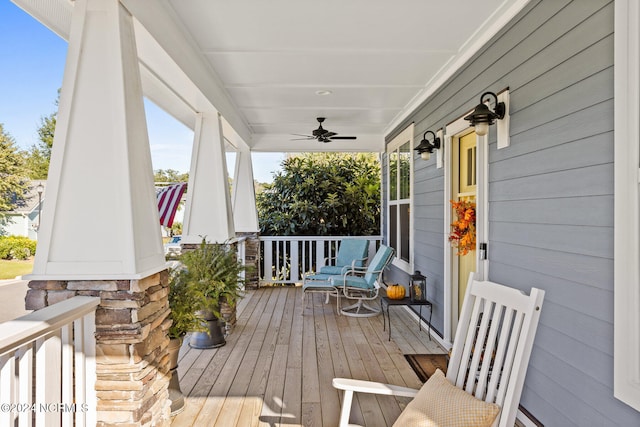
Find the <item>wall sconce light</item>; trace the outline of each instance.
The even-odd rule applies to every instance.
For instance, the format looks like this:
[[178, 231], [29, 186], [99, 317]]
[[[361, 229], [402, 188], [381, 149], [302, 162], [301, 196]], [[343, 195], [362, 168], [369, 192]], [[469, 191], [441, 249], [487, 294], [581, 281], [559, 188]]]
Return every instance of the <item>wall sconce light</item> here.
[[[478, 136], [485, 136], [488, 132], [489, 126], [493, 124], [496, 119], [500, 120], [504, 118], [506, 109], [504, 102], [499, 102], [496, 94], [492, 92], [485, 92], [481, 97], [481, 102], [475, 108], [473, 112], [463, 119], [470, 121], [471, 126], [475, 126], [475, 131]], [[495, 108], [492, 112], [489, 107], [485, 102], [485, 96], [489, 96], [493, 97], [495, 104]]]
[[[423, 135], [423, 139], [420, 143], [414, 150], [420, 155], [423, 160], [430, 160], [430, 155], [434, 149], [438, 149], [441, 147], [441, 143], [440, 138], [437, 137], [434, 132], [430, 131], [426, 131]], [[427, 133], [433, 135], [433, 140], [431, 143], [427, 138]]]

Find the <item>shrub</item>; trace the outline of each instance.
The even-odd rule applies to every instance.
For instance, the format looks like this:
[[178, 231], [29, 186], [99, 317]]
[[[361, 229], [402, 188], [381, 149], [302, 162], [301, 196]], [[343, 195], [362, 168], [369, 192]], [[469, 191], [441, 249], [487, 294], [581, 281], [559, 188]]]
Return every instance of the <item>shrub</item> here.
[[27, 238], [22, 236], [0, 236], [0, 259], [14, 259], [25, 260], [35, 254], [36, 250], [36, 241]]
[[306, 153], [290, 157], [282, 163], [282, 171], [277, 173], [272, 184], [266, 184], [263, 192], [256, 195], [256, 202], [262, 235], [325, 236], [375, 235], [380, 233], [380, 164], [375, 154], [329, 153]]

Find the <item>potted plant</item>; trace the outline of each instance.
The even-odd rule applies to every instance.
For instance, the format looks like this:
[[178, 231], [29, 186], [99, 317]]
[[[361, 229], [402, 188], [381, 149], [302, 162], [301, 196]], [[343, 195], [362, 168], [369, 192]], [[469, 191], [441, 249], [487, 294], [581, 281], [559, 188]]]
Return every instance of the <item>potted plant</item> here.
[[186, 271], [183, 267], [170, 270], [169, 275], [169, 293], [168, 297], [172, 323], [168, 330], [170, 340], [168, 348], [169, 356], [169, 365], [171, 377], [168, 389], [171, 405], [171, 415], [173, 416], [182, 411], [184, 408], [185, 401], [179, 385], [179, 379], [177, 370], [178, 366], [178, 357], [183, 339], [187, 332], [202, 329], [201, 319], [196, 314], [196, 309], [199, 305], [199, 301], [201, 297], [197, 294], [197, 290], [190, 289], [186, 277]]
[[220, 320], [221, 314], [221, 304], [226, 304], [234, 308], [237, 301], [240, 297], [242, 280], [240, 274], [244, 271], [244, 267], [237, 261], [236, 255], [227, 244], [209, 244], [204, 237], [199, 247], [182, 255], [181, 260], [185, 269], [183, 274], [187, 291], [197, 302], [194, 307], [196, 316], [200, 319], [201, 325], [191, 336], [189, 343], [193, 348], [215, 348], [225, 344], [224, 337]]

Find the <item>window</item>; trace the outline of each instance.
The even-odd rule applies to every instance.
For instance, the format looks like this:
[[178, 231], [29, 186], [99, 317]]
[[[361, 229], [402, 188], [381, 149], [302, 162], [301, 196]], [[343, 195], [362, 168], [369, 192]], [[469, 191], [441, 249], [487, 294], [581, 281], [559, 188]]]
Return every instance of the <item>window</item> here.
[[615, 100], [614, 109], [614, 147], [615, 152], [614, 161], [614, 322], [614, 396], [637, 410], [640, 410], [640, 267], [638, 261], [640, 257], [640, 188], [639, 183], [640, 167], [640, 5], [634, 0], [619, 0], [615, 2], [614, 91]]
[[393, 263], [407, 272], [411, 272], [412, 256], [412, 241], [411, 230], [412, 216], [411, 211], [412, 199], [413, 163], [412, 159], [413, 137], [413, 123], [390, 142], [387, 148], [388, 162], [388, 178], [389, 188], [387, 200], [388, 212], [388, 232], [387, 237], [389, 245], [396, 250], [396, 259]]

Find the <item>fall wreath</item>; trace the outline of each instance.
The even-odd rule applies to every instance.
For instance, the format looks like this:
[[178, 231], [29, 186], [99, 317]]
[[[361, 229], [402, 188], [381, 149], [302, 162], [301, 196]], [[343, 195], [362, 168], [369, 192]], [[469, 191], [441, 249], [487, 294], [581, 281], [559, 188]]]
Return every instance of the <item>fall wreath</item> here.
[[465, 255], [476, 249], [476, 203], [464, 200], [457, 201], [451, 200], [451, 204], [455, 212], [457, 219], [451, 223], [451, 232], [449, 236], [449, 240], [453, 246], [458, 249], [457, 255]]

